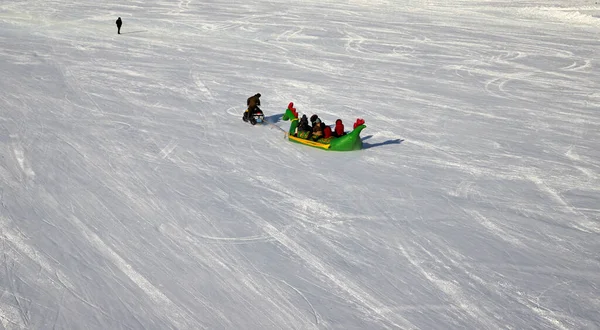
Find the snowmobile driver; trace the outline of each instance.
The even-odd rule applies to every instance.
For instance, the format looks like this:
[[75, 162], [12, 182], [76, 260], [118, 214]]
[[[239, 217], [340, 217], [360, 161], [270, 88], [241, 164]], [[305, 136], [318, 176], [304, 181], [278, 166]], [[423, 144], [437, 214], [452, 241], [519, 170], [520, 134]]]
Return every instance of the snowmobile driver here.
[[247, 105], [248, 107], [243, 116], [244, 121], [248, 121], [248, 119], [252, 117], [257, 111], [260, 111], [260, 99], [261, 95], [262, 94], [258, 93], [247, 99]]

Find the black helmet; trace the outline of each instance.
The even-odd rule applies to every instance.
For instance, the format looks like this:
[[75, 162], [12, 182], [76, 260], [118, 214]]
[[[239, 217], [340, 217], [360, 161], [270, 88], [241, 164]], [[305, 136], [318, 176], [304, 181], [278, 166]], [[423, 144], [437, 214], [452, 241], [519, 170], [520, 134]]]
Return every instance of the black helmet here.
[[254, 95], [259, 98], [262, 96], [260, 95], [262, 94], [258, 93]]
[[316, 120], [317, 118], [318, 120], [318, 116], [315, 114], [311, 116], [310, 120], [313, 124]]

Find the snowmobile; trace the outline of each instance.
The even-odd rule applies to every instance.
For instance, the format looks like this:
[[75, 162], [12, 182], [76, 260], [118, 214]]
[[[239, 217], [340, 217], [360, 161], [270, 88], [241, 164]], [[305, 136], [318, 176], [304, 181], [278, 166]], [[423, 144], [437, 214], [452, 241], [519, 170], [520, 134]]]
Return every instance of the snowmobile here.
[[244, 122], [250, 122], [250, 124], [254, 125], [258, 123], [264, 123], [264, 116], [263, 111], [257, 108], [249, 119], [248, 116], [249, 112], [247, 110], [244, 114], [242, 118]]

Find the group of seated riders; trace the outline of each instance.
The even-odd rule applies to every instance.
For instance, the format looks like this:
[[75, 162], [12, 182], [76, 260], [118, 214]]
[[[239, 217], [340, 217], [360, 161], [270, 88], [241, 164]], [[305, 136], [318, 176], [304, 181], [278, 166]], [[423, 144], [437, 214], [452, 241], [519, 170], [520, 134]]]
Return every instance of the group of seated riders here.
[[310, 117], [310, 124], [306, 115], [302, 115], [300, 119], [297, 127], [297, 131], [296, 136], [302, 138], [315, 141], [319, 140], [320, 138], [339, 137], [345, 135], [344, 126], [341, 119], [337, 119], [335, 125], [334, 129], [327, 125], [315, 114]]

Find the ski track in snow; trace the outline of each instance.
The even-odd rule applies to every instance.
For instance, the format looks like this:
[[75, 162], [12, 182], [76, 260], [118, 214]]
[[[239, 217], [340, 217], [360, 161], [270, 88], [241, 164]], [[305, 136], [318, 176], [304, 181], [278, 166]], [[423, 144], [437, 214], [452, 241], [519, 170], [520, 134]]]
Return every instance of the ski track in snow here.
[[[600, 206], [600, 154], [596, 143], [600, 138], [600, 105], [597, 33], [600, 28], [600, 10], [589, 1], [562, 2], [410, 1], [402, 5], [391, 1], [305, 2], [300, 7], [274, 1], [239, 4], [199, 1], [104, 3], [29, 0], [0, 4], [0, 247], [0, 328], [13, 329], [255, 329], [600, 329]], [[288, 126], [279, 116], [291, 100], [302, 115], [317, 113], [329, 125], [341, 117], [348, 129], [357, 117], [366, 119], [363, 151], [346, 153], [326, 152], [290, 143], [282, 137]], [[262, 93], [262, 107], [272, 124], [252, 127], [240, 121], [248, 95]], [[122, 36], [115, 33], [114, 19], [123, 17]]]

